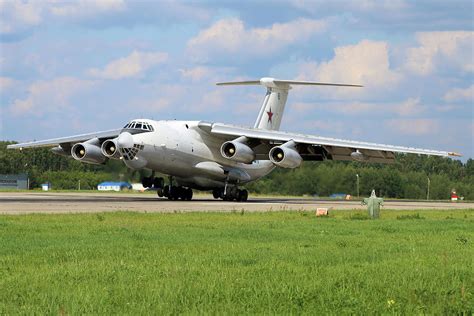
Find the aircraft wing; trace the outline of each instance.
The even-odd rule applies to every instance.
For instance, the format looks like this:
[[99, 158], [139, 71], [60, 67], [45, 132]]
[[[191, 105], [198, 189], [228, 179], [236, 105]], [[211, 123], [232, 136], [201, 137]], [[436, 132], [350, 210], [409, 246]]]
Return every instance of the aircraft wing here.
[[71, 147], [76, 143], [82, 142], [94, 138], [105, 139], [117, 137], [120, 133], [121, 129], [117, 129], [113, 130], [110, 130], [77, 135], [65, 137], [36, 141], [29, 142], [9, 145], [6, 147], [9, 149], [18, 149], [40, 147], [51, 147], [60, 145], [63, 147]]
[[[452, 152], [406, 147], [381, 144], [339, 139], [277, 131], [242, 127], [218, 123], [210, 123], [200, 122], [199, 126], [210, 133], [228, 138], [245, 136], [252, 141], [258, 140], [260, 144], [267, 144], [266, 153], [256, 151], [258, 159], [268, 159], [268, 148], [277, 145], [293, 140], [297, 145], [297, 150], [304, 160], [358, 160], [353, 158], [353, 153], [357, 151], [363, 155], [364, 161], [384, 163], [390, 163], [394, 161], [395, 153], [407, 153], [449, 157], [462, 155]], [[262, 146], [255, 146], [257, 149]]]

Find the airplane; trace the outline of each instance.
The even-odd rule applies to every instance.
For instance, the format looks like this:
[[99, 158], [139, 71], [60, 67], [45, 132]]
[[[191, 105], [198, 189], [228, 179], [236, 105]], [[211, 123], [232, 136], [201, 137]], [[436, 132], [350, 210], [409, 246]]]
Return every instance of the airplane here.
[[[53, 153], [73, 158], [81, 162], [93, 164], [104, 164], [110, 159], [120, 159], [131, 170], [146, 169], [151, 170], [151, 176], [142, 178], [142, 183], [145, 188], [155, 189], [159, 197], [165, 197], [171, 200], [192, 200], [194, 189], [212, 191], [214, 199], [248, 201], [248, 190], [238, 188], [245, 184], [265, 176], [275, 168], [297, 168], [305, 161], [337, 160], [382, 163], [390, 163], [394, 161], [395, 153], [406, 153], [449, 157], [461, 155], [451, 152], [387, 145], [283, 132], [279, 130], [289, 91], [294, 85], [350, 87], [362, 87], [361, 85], [325, 83], [306, 81], [284, 80], [266, 77], [258, 80], [216, 83], [220, 86], [247, 85], [260, 85], [266, 88], [265, 96], [253, 128], [205, 121], [191, 121], [134, 119], [127, 123], [124, 128], [45, 140], [9, 145], [8, 149], [19, 149], [35, 147], [51, 147]], [[155, 177], [156, 172], [168, 176], [169, 180], [167, 185], [162, 177]]]

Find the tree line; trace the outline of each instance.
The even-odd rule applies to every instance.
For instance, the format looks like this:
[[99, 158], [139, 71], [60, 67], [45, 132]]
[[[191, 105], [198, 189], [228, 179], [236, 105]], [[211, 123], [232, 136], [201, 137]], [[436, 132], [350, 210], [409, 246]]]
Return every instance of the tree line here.
[[[474, 200], [474, 159], [468, 159], [466, 163], [456, 160], [440, 157], [432, 157], [413, 155], [397, 154], [394, 164], [371, 164], [356, 162], [325, 161], [321, 162], [304, 162], [300, 168], [292, 169], [277, 168], [269, 175], [246, 186], [249, 191], [264, 194], [309, 195], [328, 196], [334, 193], [343, 193], [357, 196], [358, 190], [360, 196], [368, 196], [373, 188], [379, 196], [393, 198], [426, 199], [429, 190], [429, 199], [448, 199], [453, 188], [468, 200]], [[103, 165], [93, 165], [81, 163], [73, 159], [56, 155], [46, 148], [26, 149], [22, 151], [16, 150], [6, 150], [6, 146], [14, 142], [0, 142], [0, 174], [28, 173], [31, 188], [39, 188], [42, 183], [48, 182], [52, 184], [53, 189], [77, 189], [80, 181], [81, 189], [95, 189], [98, 183], [105, 181], [139, 181], [142, 176], [150, 174], [145, 170], [131, 172], [121, 161], [111, 160]]]

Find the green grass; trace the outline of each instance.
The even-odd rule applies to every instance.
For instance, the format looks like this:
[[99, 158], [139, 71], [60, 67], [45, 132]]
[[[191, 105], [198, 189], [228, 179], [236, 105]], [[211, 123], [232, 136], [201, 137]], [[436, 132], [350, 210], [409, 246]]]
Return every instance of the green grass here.
[[474, 313], [474, 285], [474, 210], [442, 211], [417, 211], [419, 216], [410, 216], [413, 212], [383, 210], [379, 220], [368, 220], [354, 211], [334, 211], [329, 218], [318, 218], [308, 212], [226, 213], [186, 213], [164, 214], [114, 213], [64, 215], [0, 216], [0, 314], [175, 314], [179, 313], [246, 314], [252, 313], [279, 314], [388, 314], [445, 314]]

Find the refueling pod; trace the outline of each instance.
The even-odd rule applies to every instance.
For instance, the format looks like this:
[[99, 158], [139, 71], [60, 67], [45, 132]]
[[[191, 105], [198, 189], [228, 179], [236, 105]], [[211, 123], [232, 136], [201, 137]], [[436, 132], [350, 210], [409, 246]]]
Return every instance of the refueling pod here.
[[256, 155], [254, 151], [247, 145], [245, 143], [248, 139], [245, 137], [239, 137], [237, 139], [223, 143], [220, 150], [223, 157], [237, 162], [246, 163], [250, 163], [255, 160]]
[[71, 154], [74, 159], [84, 162], [94, 164], [100, 164], [104, 163], [107, 159], [103, 154], [100, 146], [100, 142], [98, 138], [94, 138], [84, 142], [75, 144], [71, 149]]
[[274, 147], [270, 150], [269, 154], [269, 158], [272, 163], [279, 167], [292, 169], [300, 166], [303, 160], [299, 153], [295, 149], [297, 144], [291, 140], [282, 145]]

